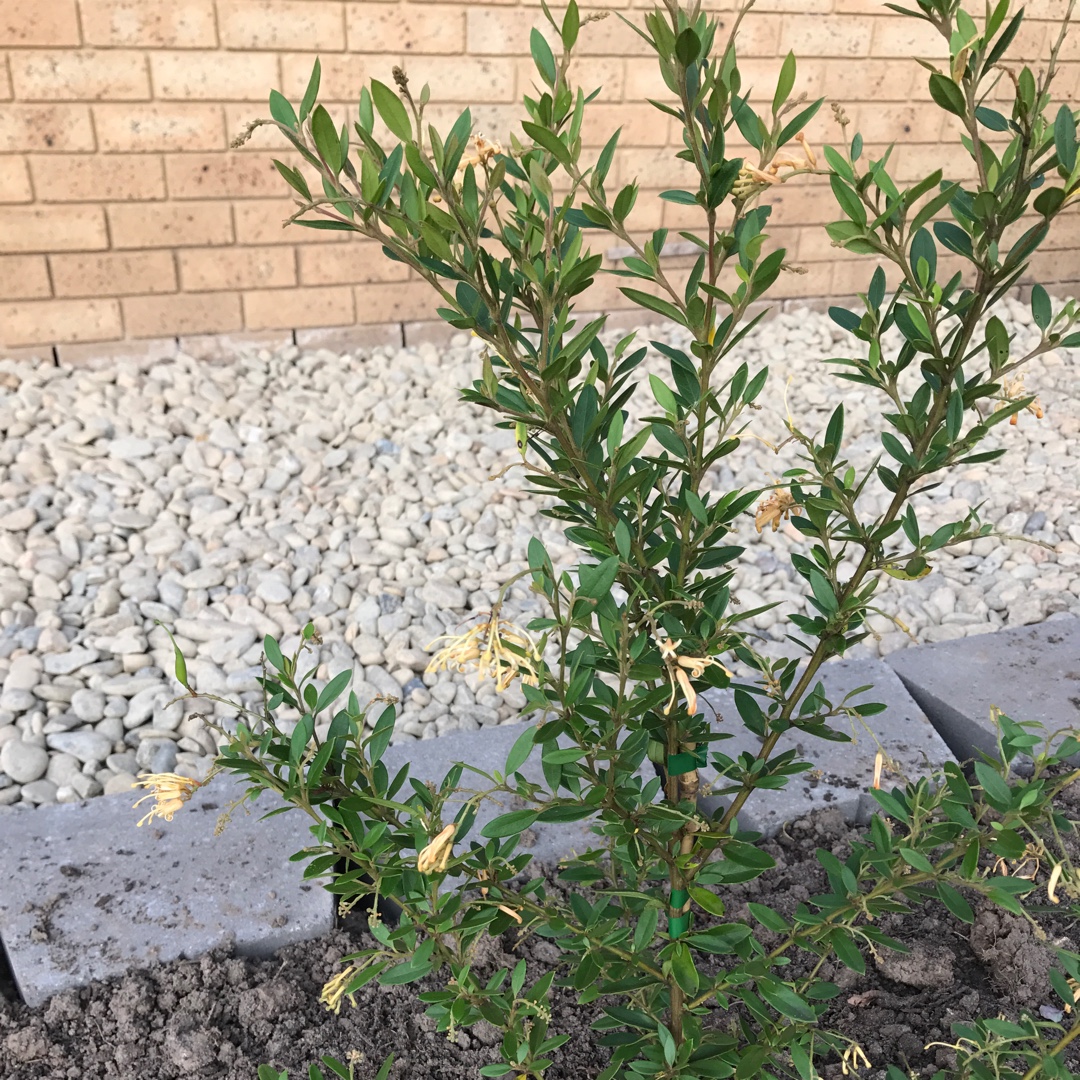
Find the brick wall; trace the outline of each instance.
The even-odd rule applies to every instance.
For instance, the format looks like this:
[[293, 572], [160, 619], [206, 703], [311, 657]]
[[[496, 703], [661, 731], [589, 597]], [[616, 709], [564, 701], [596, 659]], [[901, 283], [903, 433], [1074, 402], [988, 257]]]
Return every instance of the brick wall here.
[[[0, 345], [6, 354], [59, 347], [61, 358], [87, 355], [99, 342], [221, 334], [280, 337], [304, 329], [365, 326], [352, 335], [400, 335], [400, 326], [435, 319], [431, 291], [361, 240], [280, 225], [292, 206], [270, 159], [289, 159], [276, 135], [260, 128], [241, 151], [227, 148], [249, 119], [266, 114], [266, 93], [274, 86], [297, 102], [317, 54], [323, 61], [322, 99], [339, 119], [353, 112], [362, 82], [403, 63], [416, 84], [431, 83], [431, 120], [447, 126], [463, 105], [472, 105], [479, 131], [505, 139], [521, 114], [517, 103], [534, 78], [527, 52], [529, 28], [543, 22], [539, 7], [510, 0], [475, 3], [403, 0], [1, 0], [0, 5]], [[941, 56], [943, 44], [932, 30], [868, 0], [758, 0], [740, 35], [744, 84], [761, 87], [753, 101], [769, 100], [782, 54], [791, 46], [800, 59], [797, 90], [842, 101], [873, 156], [892, 139], [902, 143], [894, 158], [896, 179], [909, 182], [938, 166], [966, 173], [953, 122], [930, 102], [924, 73], [909, 56]], [[582, 29], [577, 76], [589, 88], [604, 86], [583, 134], [589, 148], [598, 148], [616, 125], [624, 129], [615, 178], [640, 177], [642, 190], [632, 222], [636, 230], [697, 225], [686, 208], [656, 200], [656, 191], [679, 183], [670, 121], [641, 102], [668, 96], [642, 41], [615, 14]], [[838, 260], [821, 225], [837, 216], [826, 185], [803, 179], [775, 191], [772, 235], [808, 273], [781, 275], [772, 297], [838, 297], [866, 287], [872, 261], [848, 256]], [[1062, 222], [1033, 269], [1041, 280], [1069, 284], [1080, 279], [1080, 215]], [[1013, 55], [1044, 57], [1067, 0], [1032, 0]], [[1055, 88], [1057, 100], [1076, 101], [1080, 71], [1079, 29], [1065, 45], [1066, 66]], [[807, 129], [813, 145], [839, 140], [827, 106]], [[615, 278], [600, 281], [594, 307], [620, 307]], [[642, 0], [613, 0], [631, 18], [642, 18]], [[732, 0], [721, 0], [710, 7], [730, 14]]]

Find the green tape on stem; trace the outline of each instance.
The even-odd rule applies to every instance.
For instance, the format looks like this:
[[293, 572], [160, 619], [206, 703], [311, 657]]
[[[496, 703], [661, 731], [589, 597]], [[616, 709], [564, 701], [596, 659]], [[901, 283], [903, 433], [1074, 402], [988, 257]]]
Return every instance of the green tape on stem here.
[[[668, 927], [669, 937], [673, 940], [679, 937], [689, 929], [690, 923], [690, 912], [679, 914], [669, 914]], [[670, 906], [672, 911], [677, 911], [689, 902], [689, 893], [683, 889], [673, 889], [670, 895]]]

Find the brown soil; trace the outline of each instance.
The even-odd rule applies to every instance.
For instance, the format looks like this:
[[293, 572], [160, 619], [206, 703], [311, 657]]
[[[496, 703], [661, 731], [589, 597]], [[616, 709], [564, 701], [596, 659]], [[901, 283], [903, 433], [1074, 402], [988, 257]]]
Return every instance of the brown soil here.
[[[17, 1001], [11, 981], [0, 978], [0, 1076], [5, 1080], [254, 1080], [258, 1064], [268, 1062], [299, 1080], [323, 1053], [343, 1060], [360, 1053], [355, 1080], [370, 1080], [387, 1054], [395, 1052], [394, 1080], [473, 1080], [481, 1066], [496, 1060], [499, 1033], [485, 1022], [448, 1040], [423, 1013], [414, 993], [443, 987], [438, 979], [401, 987], [366, 986], [336, 1017], [317, 1002], [322, 984], [338, 971], [339, 958], [372, 942], [363, 920], [355, 917], [324, 938], [284, 949], [272, 960], [237, 959], [220, 950], [199, 960], [161, 965], [54, 997], [47, 1005], [32, 1011]], [[890, 1062], [923, 1077], [954, 1064], [953, 1051], [926, 1044], [952, 1040], [949, 1023], [1003, 1015], [1009, 1019], [1056, 1002], [1046, 976], [1054, 956], [1022, 920], [987, 906], [977, 906], [974, 926], [963, 925], [938, 904], [928, 903], [907, 913], [879, 919], [880, 929], [910, 946], [911, 954], [882, 953], [861, 977], [838, 965], [827, 964], [821, 974], [842, 987], [824, 1020], [828, 1027], [860, 1041], [874, 1067], [861, 1077], [879, 1079]], [[760, 900], [790, 916], [798, 903], [827, 889], [824, 872], [813, 855], [819, 845], [844, 859], [858, 834], [831, 809], [800, 820], [775, 840], [762, 844], [778, 862], [777, 871], [725, 893], [727, 920], [746, 916], [746, 901]], [[555, 991], [551, 1032], [572, 1034], [549, 1073], [550, 1080], [586, 1080], [601, 1071], [608, 1055], [588, 1029], [595, 1012], [576, 1007], [572, 993]], [[488, 944], [475, 965], [481, 975], [527, 958], [530, 983], [559, 956], [552, 944], [536, 937], [517, 944], [512, 933]], [[1040, 917], [1052, 943], [1075, 951], [1080, 933], [1067, 911]], [[842, 1076], [836, 1059], [817, 1064], [825, 1080]], [[807, 969], [803, 956], [796, 953], [790, 972]]]

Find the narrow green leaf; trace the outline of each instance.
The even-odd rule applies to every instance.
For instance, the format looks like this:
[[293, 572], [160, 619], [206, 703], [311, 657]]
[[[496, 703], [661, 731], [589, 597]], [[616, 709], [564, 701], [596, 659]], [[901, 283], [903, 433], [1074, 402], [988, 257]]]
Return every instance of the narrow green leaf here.
[[677, 400], [673, 392], [657, 375], [650, 373], [649, 378], [650, 387], [657, 402], [666, 413], [677, 416], [679, 412]]
[[314, 110], [311, 116], [311, 127], [313, 139], [318, 150], [323, 159], [335, 175], [339, 173], [343, 165], [340, 139], [334, 122], [327, 111], [322, 105], [318, 105]]
[[1072, 111], [1068, 105], [1063, 104], [1057, 114], [1054, 126], [1054, 142], [1059, 162], [1067, 174], [1071, 176], [1076, 164], [1077, 148], [1076, 124]]
[[531, 30], [530, 39], [530, 49], [533, 60], [544, 82], [550, 87], [554, 87], [557, 75], [555, 59], [549, 44], [540, 31], [535, 27]]
[[829, 935], [829, 940], [839, 960], [847, 967], [858, 974], [865, 974], [866, 968], [865, 959], [847, 929], [838, 928]]
[[498, 816], [486, 825], [481, 831], [481, 835], [490, 838], [501, 838], [518, 835], [535, 823], [539, 812], [532, 810], [517, 810]]
[[269, 106], [271, 117], [278, 122], [283, 124], [294, 130], [298, 129], [299, 123], [295, 111], [287, 99], [277, 90], [271, 90], [269, 97]]
[[790, 987], [769, 978], [759, 977], [756, 982], [757, 989], [763, 999], [771, 1006], [783, 1015], [793, 1020], [809, 1023], [815, 1022], [817, 1018], [816, 1014]]
[[618, 556], [611, 556], [598, 564], [590, 566], [583, 565], [579, 567], [579, 584], [577, 592], [577, 596], [600, 600], [608, 594], [618, 572], [619, 560]]
[[411, 123], [405, 107], [398, 96], [390, 87], [376, 80], [372, 80], [371, 91], [374, 105], [380, 116], [391, 132], [399, 139], [406, 142], [412, 139]]
[[639, 305], [664, 316], [685, 327], [686, 323], [682, 314], [673, 304], [644, 292], [634, 289], [620, 287], [620, 291], [633, 302]]
[[507, 776], [511, 775], [522, 767], [530, 755], [534, 744], [535, 726], [528, 726], [516, 740], [508, 755], [505, 768]]
[[565, 13], [561, 29], [561, 36], [564, 48], [568, 50], [572, 49], [576, 43], [580, 27], [580, 17], [579, 10], [576, 0], [570, 0]]
[[952, 80], [941, 74], [935, 72], [929, 76], [929, 90], [934, 101], [944, 110], [959, 117], [964, 117], [966, 113], [966, 103], [962, 91]]
[[974, 771], [987, 799], [996, 810], [1006, 810], [1012, 805], [1012, 792], [1008, 784], [992, 766], [982, 760], [974, 763]]
[[303, 123], [311, 112], [317, 98], [321, 80], [321, 65], [320, 60], [316, 58], [310, 78], [302, 100], [299, 115], [299, 123]]
[[1036, 284], [1032, 288], [1031, 303], [1032, 317], [1039, 329], [1045, 331], [1050, 324], [1052, 317], [1052, 309], [1050, 300], [1046, 290], [1042, 285]]
[[939, 897], [951, 913], [963, 922], [969, 924], [974, 923], [974, 915], [970, 906], [963, 896], [952, 886], [944, 882], [937, 882], [937, 889]]
[[569, 168], [572, 160], [570, 153], [567, 147], [557, 135], [541, 125], [523, 121], [521, 126], [526, 133], [535, 142], [552, 154], [562, 166]]
[[690, 886], [689, 892], [692, 899], [697, 905], [710, 914], [719, 917], [725, 915], [725, 907], [721, 899], [714, 892], [699, 886]]
[[796, 60], [793, 52], [789, 51], [783, 62], [772, 104], [774, 115], [787, 100], [794, 85], [796, 74]]

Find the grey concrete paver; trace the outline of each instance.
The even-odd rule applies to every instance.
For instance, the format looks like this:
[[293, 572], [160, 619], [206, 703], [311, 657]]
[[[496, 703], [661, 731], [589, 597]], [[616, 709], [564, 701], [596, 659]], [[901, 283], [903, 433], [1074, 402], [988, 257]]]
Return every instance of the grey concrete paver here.
[[[878, 745], [858, 721], [839, 716], [829, 721], [829, 727], [854, 735], [854, 742], [833, 742], [792, 729], [780, 736], [774, 755], [795, 748], [801, 759], [816, 762], [817, 769], [791, 777], [782, 790], [754, 790], [737, 817], [739, 827], [772, 837], [786, 824], [815, 810], [833, 807], [840, 810], [848, 821], [865, 823], [877, 806], [870, 794]], [[947, 746], [891, 669], [878, 660], [844, 660], [824, 665], [819, 674], [828, 700], [837, 706], [849, 692], [870, 683], [874, 687], [848, 703], [877, 702], [887, 705], [886, 711], [866, 718], [865, 723], [877, 737], [887, 755], [898, 764], [900, 774], [911, 780], [940, 769], [952, 756]], [[710, 744], [710, 754], [718, 752], [736, 760], [744, 751], [756, 756], [762, 741], [744, 726], [735, 707], [733, 692], [710, 690], [701, 696], [705, 712], [717, 711], [719, 730], [734, 732], [734, 738]], [[715, 790], [728, 785], [711, 766], [702, 771], [702, 778]], [[699, 802], [702, 808], [714, 813], [716, 806], [727, 807], [731, 800], [712, 794]], [[883, 788], [902, 782], [898, 776], [884, 775]]]
[[244, 789], [229, 776], [219, 775], [168, 822], [154, 820], [137, 829], [135, 825], [150, 804], [131, 808], [142, 792], [97, 798], [85, 803], [53, 806], [0, 817], [0, 841], [5, 871], [0, 890], [0, 934], [23, 1000], [35, 1007], [59, 991], [119, 975], [154, 962], [199, 956], [230, 942], [238, 953], [265, 956], [290, 943], [317, 937], [334, 926], [333, 897], [316, 883], [302, 881], [303, 864], [287, 861], [290, 854], [311, 843], [307, 817], [298, 811], [259, 821], [276, 804], [271, 793], [262, 793], [249, 815], [238, 809], [221, 836], [213, 836], [217, 817]]
[[959, 760], [975, 758], [977, 749], [994, 754], [998, 735], [991, 719], [991, 706], [995, 706], [1016, 722], [1037, 721], [1051, 731], [1080, 727], [1080, 619], [1068, 616], [1054, 618], [1040, 624], [1007, 629], [995, 633], [907, 649], [890, 655], [885, 661], [898, 675], [914, 699], [931, 718]]

